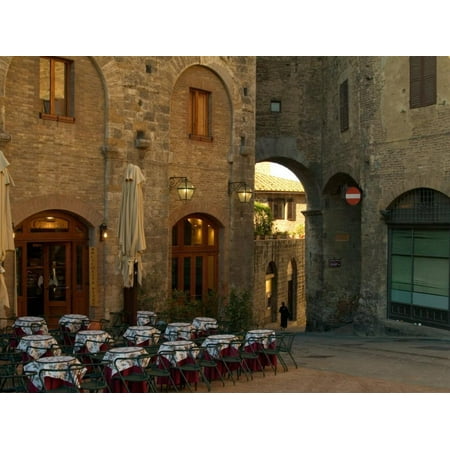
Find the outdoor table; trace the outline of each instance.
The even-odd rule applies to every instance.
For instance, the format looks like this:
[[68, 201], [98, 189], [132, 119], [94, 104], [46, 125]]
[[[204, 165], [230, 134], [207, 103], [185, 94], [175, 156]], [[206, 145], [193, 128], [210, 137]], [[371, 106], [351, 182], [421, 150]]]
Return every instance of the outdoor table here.
[[38, 359], [45, 356], [61, 356], [61, 351], [55, 338], [50, 335], [26, 335], [21, 337], [16, 349], [22, 352], [22, 361], [25, 363], [29, 361]]
[[[275, 336], [275, 331], [270, 329], [256, 329], [254, 330], [249, 330], [246, 334], [244, 344], [244, 351], [247, 349], [259, 353], [259, 359], [262, 366], [264, 367], [268, 365], [276, 366], [277, 362], [277, 358], [276, 355], [265, 356], [261, 351], [264, 348], [270, 348], [275, 346], [276, 339]], [[253, 361], [248, 361], [249, 368], [253, 371], [258, 370], [257, 363]], [[270, 357], [270, 360], [266, 359]]]
[[90, 320], [89, 320], [88, 316], [80, 314], [64, 314], [59, 320], [59, 325], [66, 328], [70, 333], [76, 333], [81, 330], [86, 329], [89, 325]]
[[90, 321], [88, 316], [80, 314], [65, 314], [60, 318], [58, 322], [63, 334], [63, 339], [65, 344], [69, 346], [74, 345], [75, 339], [75, 335], [78, 331], [87, 329]]
[[[148, 354], [143, 347], [135, 346], [127, 346], [125, 347], [115, 347], [108, 350], [103, 357], [103, 361], [107, 364], [105, 368], [105, 377], [110, 388], [113, 393], [127, 392], [118, 374], [118, 369], [124, 376], [136, 372], [140, 372], [142, 369], [137, 363], [136, 357], [143, 355]], [[130, 390], [134, 392], [148, 392], [144, 382], [141, 383], [132, 383]], [[115, 362], [119, 358], [128, 358], [126, 359], [121, 359], [118, 364], [119, 367], [117, 368]], [[150, 354], [147, 363], [150, 362]]]
[[45, 319], [41, 317], [29, 316], [23, 316], [17, 318], [14, 323], [13, 326], [16, 335], [19, 336], [29, 335], [36, 334], [48, 334], [48, 328]]
[[149, 345], [159, 338], [160, 332], [157, 328], [150, 326], [129, 326], [123, 335], [129, 342], [129, 345], [144, 346]]
[[212, 330], [216, 330], [218, 328], [218, 324], [216, 319], [209, 317], [197, 317], [193, 319], [192, 325], [195, 329], [196, 337], [206, 336], [210, 334]]
[[150, 325], [155, 325], [157, 316], [155, 312], [149, 311], [137, 311], [137, 320], [136, 324], [139, 326]]
[[166, 328], [164, 336], [170, 341], [179, 340], [179, 339], [190, 340], [192, 336], [193, 327], [191, 323], [177, 322], [169, 323]]
[[112, 338], [109, 333], [103, 330], [81, 330], [76, 334], [74, 344], [74, 352], [78, 352], [95, 353], [102, 351], [106, 351], [109, 347], [109, 342]]
[[[167, 358], [167, 355], [163, 356], [165, 352], [173, 352], [168, 360], [170, 367], [172, 378], [176, 385], [180, 385], [182, 380], [179, 370], [180, 367], [192, 361], [192, 357], [196, 357], [196, 351], [192, 349], [196, 346], [193, 341], [187, 340], [176, 340], [174, 341], [168, 341], [161, 344], [158, 350], [158, 355], [162, 358]], [[188, 372], [184, 375], [189, 383], [197, 383], [199, 379], [199, 374], [195, 372]], [[157, 384], [168, 384], [165, 377], [158, 377]], [[163, 367], [167, 367], [167, 364], [162, 364]]]
[[[238, 354], [240, 344], [237, 338], [234, 334], [219, 334], [215, 335], [211, 335], [206, 338], [200, 346], [206, 348], [209, 357], [217, 360], [218, 369], [222, 375], [226, 373], [226, 369], [223, 364], [219, 359], [221, 355], [229, 355]], [[217, 378], [217, 374], [215, 370], [209, 368], [205, 368], [204, 373], [206, 378], [211, 381]]]
[[[30, 392], [40, 392], [44, 390], [44, 386], [42, 383], [42, 379], [39, 374], [41, 370], [44, 370], [44, 375], [43, 379], [45, 384], [45, 389], [50, 389], [55, 388], [63, 384], [80, 386], [80, 381], [87, 369], [70, 369], [71, 364], [80, 364], [79, 360], [73, 356], [50, 356], [48, 357], [43, 357], [25, 364], [23, 368], [25, 372], [33, 372], [34, 374], [30, 376], [29, 388]], [[61, 369], [61, 372], [50, 372], [45, 375], [45, 369]]]

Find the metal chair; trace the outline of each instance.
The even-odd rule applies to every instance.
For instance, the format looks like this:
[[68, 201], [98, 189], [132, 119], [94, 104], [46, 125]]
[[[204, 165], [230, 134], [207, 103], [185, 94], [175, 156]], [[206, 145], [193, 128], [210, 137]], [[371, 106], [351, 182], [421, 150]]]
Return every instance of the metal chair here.
[[[235, 371], [238, 380], [242, 372], [246, 377], [248, 382], [250, 375], [247, 367], [245, 362], [241, 356], [239, 349], [243, 342], [237, 339], [232, 341], [218, 353], [218, 361], [220, 361], [225, 369], [229, 378], [232, 380], [233, 384], [235, 384], [235, 378], [233, 374]], [[234, 347], [237, 343], [238, 348]]]
[[175, 357], [175, 352], [171, 350], [163, 351], [150, 356], [150, 363], [145, 369], [147, 375], [154, 381], [155, 388], [156, 392], [159, 384], [161, 392], [164, 386], [166, 386], [166, 392], [170, 388], [174, 388], [174, 391], [178, 392], [178, 388], [173, 376], [171, 360], [172, 362]]
[[106, 363], [99, 362], [95, 363], [87, 363], [73, 364], [70, 366], [71, 370], [79, 371], [86, 370], [84, 376], [81, 378], [80, 383], [79, 391], [83, 393], [98, 393], [111, 392], [110, 388], [105, 377], [104, 370]]
[[[148, 354], [145, 354], [134, 357], [130, 357], [116, 358], [114, 361], [114, 365], [117, 372], [117, 377], [119, 378], [127, 393], [138, 392], [154, 392], [155, 390], [153, 385], [149, 381], [149, 376], [145, 369], [145, 367], [150, 363], [150, 357]], [[129, 368], [124, 370], [123, 368], [122, 361], [131, 366]]]

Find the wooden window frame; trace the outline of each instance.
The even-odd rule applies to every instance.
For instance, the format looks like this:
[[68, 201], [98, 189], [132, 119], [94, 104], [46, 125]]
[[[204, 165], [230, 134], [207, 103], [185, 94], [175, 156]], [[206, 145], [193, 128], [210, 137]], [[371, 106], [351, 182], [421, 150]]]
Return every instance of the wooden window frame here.
[[212, 142], [213, 138], [211, 135], [211, 92], [196, 88], [190, 88], [190, 128], [189, 139], [198, 140], [208, 142]]
[[410, 108], [413, 109], [432, 105], [437, 103], [437, 60], [436, 56], [412, 56], [409, 58], [410, 70]]
[[349, 95], [348, 78], [340, 84], [339, 92], [340, 110], [340, 131], [343, 132], [349, 129]]
[[[73, 67], [73, 61], [57, 57], [46, 57], [40, 57], [40, 62], [43, 58], [50, 62], [50, 89], [49, 112], [45, 112], [43, 104], [42, 106], [43, 110], [39, 113], [39, 117], [45, 120], [50, 120], [68, 123], [72, 123], [76, 120], [73, 115], [73, 88], [72, 81], [73, 77], [72, 73]], [[64, 64], [64, 103], [65, 115], [56, 114], [55, 103], [55, 64], [58, 62]], [[39, 101], [42, 101], [41, 97]]]

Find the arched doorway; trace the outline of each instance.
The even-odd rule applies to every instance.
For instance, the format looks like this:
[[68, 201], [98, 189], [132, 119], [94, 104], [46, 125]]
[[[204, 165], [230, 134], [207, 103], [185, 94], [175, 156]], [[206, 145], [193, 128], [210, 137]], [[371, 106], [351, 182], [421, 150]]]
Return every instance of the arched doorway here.
[[55, 210], [41, 212], [30, 217], [15, 228], [16, 262], [16, 282], [18, 315], [30, 315], [45, 316], [49, 326], [55, 326], [59, 317], [64, 314], [71, 313], [88, 314], [89, 300], [89, 285], [88, 228], [80, 220], [69, 214]]
[[287, 279], [288, 287], [287, 285], [288, 299], [288, 304], [287, 306], [291, 315], [291, 320], [296, 320], [297, 316], [297, 265], [295, 259], [289, 260], [287, 271]]
[[218, 264], [219, 246], [218, 237], [219, 225], [213, 218], [199, 214], [183, 218], [174, 225], [172, 231], [172, 290], [184, 293], [186, 299], [206, 300], [210, 294], [217, 292], [218, 284]]
[[265, 292], [267, 304], [267, 309], [270, 313], [270, 322], [276, 322], [277, 320], [278, 307], [277, 290], [277, 279], [276, 266], [274, 262], [270, 262], [267, 267], [265, 277]]

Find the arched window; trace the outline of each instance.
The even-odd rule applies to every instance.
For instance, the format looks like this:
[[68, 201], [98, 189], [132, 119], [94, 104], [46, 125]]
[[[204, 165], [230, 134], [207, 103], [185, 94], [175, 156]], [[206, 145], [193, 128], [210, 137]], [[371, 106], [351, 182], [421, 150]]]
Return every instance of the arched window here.
[[217, 291], [218, 255], [218, 233], [219, 225], [214, 219], [201, 215], [193, 215], [180, 220], [172, 229], [172, 290], [184, 292], [187, 298], [196, 299], [206, 299], [209, 294]]
[[425, 188], [421, 188], [407, 192], [394, 201], [388, 209], [382, 212], [389, 226], [389, 264], [388, 281], [389, 317], [424, 324], [450, 328], [450, 307], [449, 303], [450, 291], [449, 281], [450, 277], [450, 199], [440, 192]]

